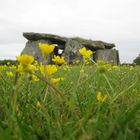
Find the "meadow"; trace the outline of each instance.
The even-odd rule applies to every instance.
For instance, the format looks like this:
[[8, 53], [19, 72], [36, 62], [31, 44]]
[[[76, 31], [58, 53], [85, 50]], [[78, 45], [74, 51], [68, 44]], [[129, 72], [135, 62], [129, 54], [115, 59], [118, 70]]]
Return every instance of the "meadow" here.
[[42, 64], [38, 64], [29, 56], [23, 57], [21, 56], [16, 59], [20, 62], [15, 66], [5, 65], [0, 67], [0, 140], [139, 140], [140, 138], [140, 67], [124, 66], [114, 66], [101, 61], [97, 63], [92, 62], [86, 65], [87, 61], [82, 64], [72, 65], [67, 65], [65, 64], [61, 66], [56, 65], [52, 65], [48, 67]]

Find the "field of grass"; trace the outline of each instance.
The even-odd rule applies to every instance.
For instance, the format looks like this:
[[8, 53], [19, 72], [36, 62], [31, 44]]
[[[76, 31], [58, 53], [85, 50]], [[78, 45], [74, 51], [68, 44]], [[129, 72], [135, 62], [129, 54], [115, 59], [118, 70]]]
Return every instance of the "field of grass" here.
[[18, 74], [15, 67], [5, 66], [0, 66], [0, 140], [139, 140], [140, 138], [140, 67], [122, 66], [113, 66], [102, 63], [84, 66], [80, 65], [74, 66], [61, 66], [57, 67], [58, 71], [52, 76], [57, 77], [64, 77], [56, 84], [51, 84], [41, 77], [39, 72], [37, 72], [38, 79], [32, 77], [30, 73], [22, 74]]

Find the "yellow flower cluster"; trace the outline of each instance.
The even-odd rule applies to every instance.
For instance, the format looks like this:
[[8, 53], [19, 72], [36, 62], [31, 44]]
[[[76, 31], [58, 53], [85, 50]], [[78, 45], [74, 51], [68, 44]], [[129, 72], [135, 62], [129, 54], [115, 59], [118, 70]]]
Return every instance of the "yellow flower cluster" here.
[[79, 64], [80, 62], [80, 60], [75, 60], [75, 64]]
[[44, 44], [41, 43], [40, 42], [39, 47], [43, 55], [45, 55], [49, 54], [54, 51], [55, 46], [53, 45], [48, 44]]
[[79, 53], [83, 56], [83, 59], [85, 64], [89, 64], [89, 60], [88, 60], [93, 53], [91, 50], [87, 50], [85, 47], [81, 49], [79, 49]]
[[99, 102], [103, 102], [106, 101], [107, 97], [107, 95], [101, 95], [103, 94], [99, 91], [98, 90], [96, 97], [96, 98]]
[[51, 60], [57, 64], [64, 64], [65, 62], [65, 60], [63, 56], [62, 57], [54, 55], [54, 58]]
[[91, 50], [87, 50], [85, 47], [81, 49], [79, 49], [79, 53], [85, 58], [89, 58], [93, 53]]
[[17, 61], [21, 64], [24, 65], [28, 65], [33, 63], [34, 59], [34, 57], [26, 54], [22, 54], [22, 55], [16, 57]]
[[43, 76], [47, 76], [46, 75], [50, 76], [56, 72], [57, 70], [56, 66], [54, 65], [42, 65], [41, 63], [40, 67], [40, 71]]
[[64, 78], [62, 77], [58, 77], [60, 78], [51, 78], [51, 83], [54, 84], [58, 83], [59, 82], [64, 80]]
[[108, 71], [117, 70], [118, 70], [122, 67], [114, 65], [103, 60], [98, 60], [97, 63], [99, 72], [104, 73]]
[[7, 70], [6, 75], [11, 77], [15, 74], [12, 73], [14, 72], [8, 71]]
[[71, 67], [67, 65], [66, 64], [63, 68], [64, 71], [70, 71]]
[[34, 75], [32, 75], [31, 80], [32, 81], [36, 81], [34, 82], [39, 81], [38, 77]]
[[16, 57], [18, 62], [19, 62], [19, 64], [17, 70], [19, 72], [30, 72], [30, 73], [35, 71], [36, 69], [36, 67], [32, 64], [34, 60], [34, 57], [26, 54], [22, 54], [22, 55]]

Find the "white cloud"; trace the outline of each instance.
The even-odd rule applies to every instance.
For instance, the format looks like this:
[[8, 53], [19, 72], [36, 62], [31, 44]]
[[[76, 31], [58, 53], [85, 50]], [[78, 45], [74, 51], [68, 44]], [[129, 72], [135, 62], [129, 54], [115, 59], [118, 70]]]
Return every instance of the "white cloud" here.
[[[139, 47], [140, 41], [140, 28], [139, 30], [140, 21], [139, 17], [140, 9], [139, 10], [140, 0], [78, 0], [18, 0], [0, 0], [0, 54], [0, 59], [5, 58], [12, 58], [24, 48], [26, 40], [22, 36], [22, 32], [41, 32], [48, 33], [57, 34], [65, 36], [79, 36], [83, 37], [111, 42], [115, 43], [120, 52], [121, 61], [125, 61], [130, 62], [140, 53]], [[21, 44], [22, 49], [16, 48], [17, 44]], [[6, 46], [8, 47], [3, 47], [3, 45]], [[6, 50], [10, 50], [9, 52]]]

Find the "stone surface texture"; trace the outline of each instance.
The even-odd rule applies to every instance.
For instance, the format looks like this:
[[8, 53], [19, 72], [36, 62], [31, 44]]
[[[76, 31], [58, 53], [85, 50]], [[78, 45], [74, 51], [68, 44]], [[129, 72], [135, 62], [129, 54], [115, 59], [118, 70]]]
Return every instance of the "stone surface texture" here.
[[112, 63], [116, 65], [120, 64], [119, 63], [119, 55], [117, 50], [113, 49], [103, 49], [101, 50], [97, 50], [95, 54], [95, 57], [96, 61], [101, 60], [103, 60], [107, 62]]
[[[88, 49], [89, 49], [94, 52], [92, 58], [95, 60], [93, 61], [104, 60], [110, 62], [116, 65], [119, 64], [119, 54], [118, 50], [114, 49], [115, 45], [116, 44], [111, 43], [107, 43], [102, 41], [95, 41], [87, 39], [79, 38], [80, 37], [70, 38], [63, 37], [56, 35], [40, 33], [34, 33], [30, 32], [28, 33], [23, 33], [23, 36], [28, 40], [25, 47], [22, 52], [22, 54], [28, 54], [34, 56], [35, 59], [39, 62], [40, 62], [43, 60], [41, 52], [38, 46], [40, 42], [41, 43], [46, 43], [53, 44], [57, 44], [58, 49], [63, 49], [64, 51], [62, 55], [63, 56], [64, 56], [67, 63], [70, 64], [72, 64], [76, 61], [74, 60], [78, 60], [82, 61], [82, 56], [80, 55], [78, 50], [84, 47], [85, 47]], [[54, 54], [56, 54], [56, 52], [55, 52], [50, 55], [50, 56], [46, 58], [46, 62], [43, 63], [51, 63], [51, 60]]]

